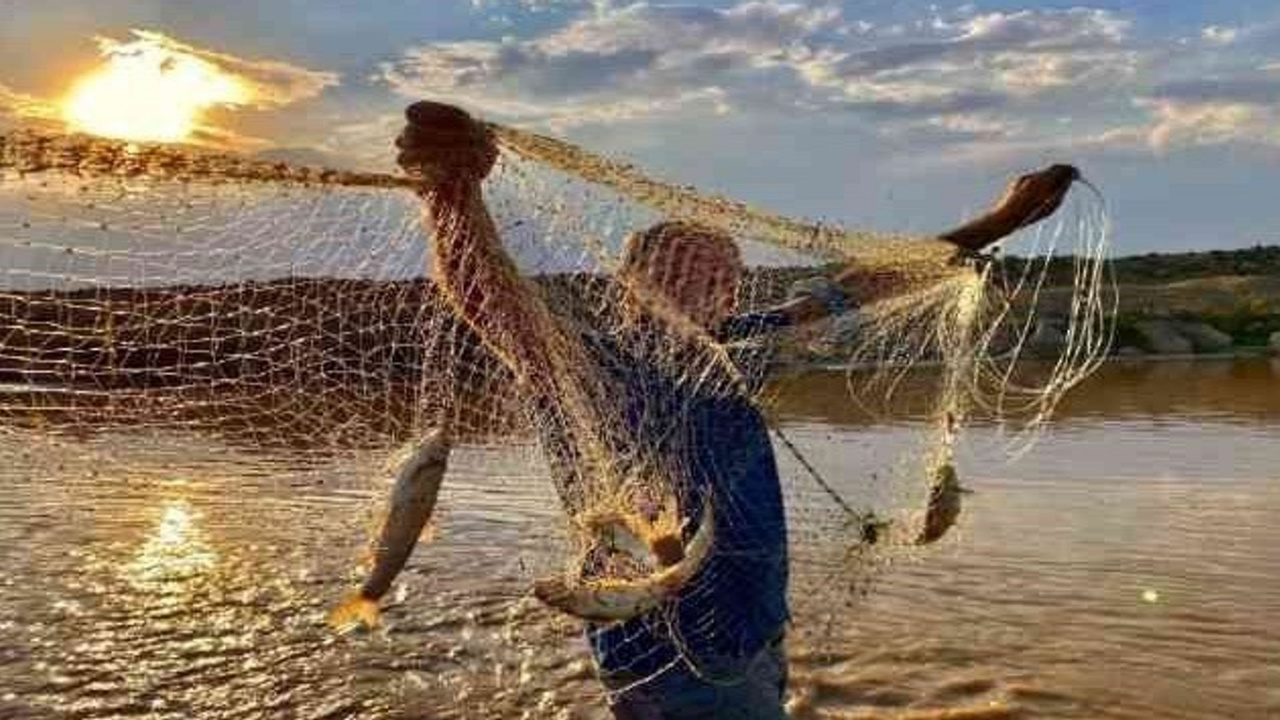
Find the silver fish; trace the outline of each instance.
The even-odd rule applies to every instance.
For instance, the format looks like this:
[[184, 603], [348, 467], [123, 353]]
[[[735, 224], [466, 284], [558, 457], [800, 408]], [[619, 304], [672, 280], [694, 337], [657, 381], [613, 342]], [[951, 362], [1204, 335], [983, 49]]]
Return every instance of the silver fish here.
[[584, 619], [601, 622], [617, 622], [630, 619], [653, 609], [676, 594], [702, 567], [709, 555], [714, 538], [714, 522], [709, 501], [704, 507], [702, 522], [677, 562], [669, 565], [659, 563], [661, 568], [647, 576], [634, 580], [604, 578], [569, 582], [563, 577], [545, 578], [534, 583], [534, 593], [541, 601], [564, 612]]
[[342, 632], [364, 625], [371, 628], [377, 626], [380, 620], [379, 601], [389, 590], [394, 580], [406, 564], [434, 508], [446, 467], [451, 445], [444, 430], [437, 430], [428, 435], [408, 459], [401, 465], [388, 502], [388, 510], [372, 553], [373, 559], [371, 570], [360, 588], [341, 603], [328, 617], [329, 624]]

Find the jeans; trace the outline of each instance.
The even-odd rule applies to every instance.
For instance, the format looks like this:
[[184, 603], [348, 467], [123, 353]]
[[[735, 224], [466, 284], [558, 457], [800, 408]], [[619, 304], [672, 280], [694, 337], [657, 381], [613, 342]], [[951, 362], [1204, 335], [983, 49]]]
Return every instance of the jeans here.
[[[778, 640], [765, 648], [753, 659], [743, 675], [732, 679], [705, 679], [698, 676], [687, 664], [680, 664], [643, 683], [624, 692], [615, 699], [611, 707], [616, 720], [787, 720], [783, 705], [787, 679], [787, 663], [782, 641]], [[606, 680], [607, 685], [620, 686], [618, 679]]]

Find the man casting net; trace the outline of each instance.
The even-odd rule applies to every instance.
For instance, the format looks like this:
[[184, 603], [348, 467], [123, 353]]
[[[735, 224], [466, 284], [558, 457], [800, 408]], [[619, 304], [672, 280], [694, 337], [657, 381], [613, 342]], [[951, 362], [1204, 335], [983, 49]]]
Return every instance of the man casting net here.
[[[1066, 231], [1080, 239], [1066, 351], [1039, 379], [1024, 376], [1015, 365], [1033, 322], [1039, 279], [1031, 262], [1011, 277], [981, 252], [990, 245], [1055, 213], [1079, 174], [1062, 165], [1019, 179], [989, 213], [935, 239], [872, 236], [798, 222], [648, 178], [638, 171], [548, 138], [478, 122], [449, 105], [419, 103], [398, 143], [407, 177], [311, 171], [220, 156], [46, 134], [9, 134], [2, 149], [4, 254], [3, 432], [15, 441], [85, 437], [104, 432], [208, 434], [249, 448], [272, 448], [310, 463], [430, 443], [488, 445], [525, 430], [536, 437], [564, 511], [564, 531], [529, 571], [530, 592], [549, 606], [586, 619], [592, 654], [618, 717], [674, 717], [711, 712], [737, 717], [781, 717], [786, 663], [781, 647], [789, 618], [798, 632], [815, 632], [808, 609], [788, 605], [787, 586], [839, 602], [869, 558], [940, 539], [957, 519], [960, 489], [952, 455], [956, 435], [973, 407], [1038, 420], [1100, 359], [1110, 338], [1102, 259], [1105, 234], [1088, 207], [1075, 216], [1080, 225], [1042, 232], [1046, 246]], [[789, 484], [779, 477], [765, 407], [765, 371], [793, 360], [803, 330], [840, 317], [852, 402], [881, 402], [911, 368], [932, 363], [938, 373], [927, 411], [930, 429], [915, 462], [894, 461], [895, 482], [880, 507], [838, 491], [779, 434], [800, 468]], [[433, 509], [444, 461], [432, 461], [428, 489], [412, 502], [417, 529]], [[366, 586], [359, 599], [376, 604], [390, 580]], [[380, 558], [393, 577], [404, 558]], [[377, 617], [362, 611], [337, 618], [344, 622]]]

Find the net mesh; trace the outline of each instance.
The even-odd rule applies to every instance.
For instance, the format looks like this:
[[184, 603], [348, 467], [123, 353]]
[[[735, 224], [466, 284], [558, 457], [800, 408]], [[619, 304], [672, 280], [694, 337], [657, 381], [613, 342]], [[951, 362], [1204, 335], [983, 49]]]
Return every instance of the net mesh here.
[[[907, 373], [926, 367], [935, 378], [917, 410], [926, 420], [918, 447], [857, 472], [878, 482], [832, 482], [782, 433], [776, 436], [788, 515], [794, 626], [816, 636], [865, 590], [877, 567], [917, 547], [933, 519], [924, 509], [947, 508], [957, 493], [953, 456], [957, 433], [973, 410], [1039, 425], [1063, 393], [1095, 367], [1110, 341], [1105, 214], [1087, 195], [1055, 221], [1030, 232], [1034, 260], [1013, 265], [964, 258], [942, 241], [862, 233], [797, 221], [650, 178], [636, 168], [549, 138], [491, 124], [503, 153], [482, 192], [417, 193], [417, 183], [400, 176], [308, 169], [180, 148], [127, 144], [81, 136], [17, 131], [0, 136], [0, 429], [13, 444], [49, 437], [108, 456], [119, 449], [90, 439], [119, 433], [131, 443], [173, 432], [238, 448], [236, 469], [285, 457], [320, 465], [402, 454], [433, 428], [447, 426], [456, 444], [482, 448], [535, 438], [565, 511], [563, 526], [526, 574], [561, 578], [565, 588], [644, 580], [671, 563], [657, 549], [674, 540], [679, 555], [702, 525], [711, 522], [718, 550], [693, 579], [632, 621], [596, 628], [627, 688], [678, 662], [728, 682], [738, 669], [718, 660], [735, 655], [756, 621], [723, 602], [725, 589], [784, 569], [764, 507], [774, 498], [713, 491], [710, 476], [741, 476], [761, 461], [748, 446], [764, 429], [716, 425], [721, 419], [766, 418], [775, 392], [764, 376], [814, 360], [816, 345], [831, 349], [848, 364], [848, 401], [882, 412]], [[732, 234], [747, 267], [736, 296], [737, 313], [766, 310], [785, 300], [795, 281], [853, 263], [864, 283], [887, 288], [856, 314], [810, 328], [725, 337], [681, 312], [668, 297], [620, 274], [630, 237], [671, 216]], [[1026, 373], [1018, 361], [1034, 330], [1047, 259], [1074, 241], [1076, 286], [1065, 309], [1065, 342], [1053, 363]], [[438, 237], [483, 234], [490, 223], [502, 243], [504, 266], [479, 253], [443, 259], [475, 285], [442, 289]], [[520, 297], [521, 314], [479, 325], [462, 319], [470, 302], [504, 307], [503, 291]], [[424, 225], [423, 205], [438, 205], [434, 226]], [[193, 468], [212, 461], [193, 453]]]

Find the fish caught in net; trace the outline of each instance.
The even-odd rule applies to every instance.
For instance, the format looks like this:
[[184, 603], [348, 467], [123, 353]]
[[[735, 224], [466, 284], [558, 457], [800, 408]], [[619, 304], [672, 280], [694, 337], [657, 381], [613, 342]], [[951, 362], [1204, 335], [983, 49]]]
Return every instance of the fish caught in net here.
[[[533, 440], [563, 509], [563, 524], [528, 575], [528, 593], [594, 623], [592, 643], [619, 688], [640, 685], [674, 663], [729, 682], [753, 633], [788, 614], [785, 597], [744, 608], [725, 602], [727, 592], [766, 595], [791, 582], [794, 626], [819, 632], [804, 614], [846, 602], [883, 557], [941, 539], [961, 512], [954, 446], [968, 416], [976, 411], [1036, 428], [1066, 391], [1095, 368], [1110, 344], [1112, 302], [1105, 266], [1107, 227], [1100, 204], [1075, 192], [1049, 222], [1079, 173], [1064, 165], [1026, 176], [986, 216], [935, 238], [882, 235], [792, 219], [650, 177], [634, 166], [562, 142], [425, 103], [409, 119], [427, 137], [401, 137], [406, 176], [311, 169], [211, 152], [32, 130], [0, 134], [0, 437], [8, 444], [110, 437], [127, 444], [157, 433], [217, 439], [273, 464], [282, 457], [317, 466], [377, 455], [411, 458], [399, 470], [411, 474], [414, 450], [446, 431], [454, 451]], [[857, 483], [827, 478], [779, 428], [770, 428], [768, 376], [805, 363], [815, 331], [836, 348], [848, 369], [848, 402], [881, 410], [910, 373], [932, 367], [918, 451], [878, 469], [892, 480], [877, 503], [857, 495]], [[1068, 305], [1064, 350], [1040, 371], [1023, 372], [1020, 358], [1034, 327], [1048, 259], [1065, 251], [1075, 257], [1075, 286]], [[410, 548], [436, 499], [391, 507], [384, 535]], [[743, 494], [720, 481], [772, 465], [771, 430], [784, 463], [778, 490]], [[1006, 266], [983, 251], [1020, 229], [1032, 242], [1027, 263]], [[404, 559], [376, 568], [361, 598], [377, 603]]]

